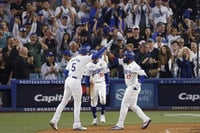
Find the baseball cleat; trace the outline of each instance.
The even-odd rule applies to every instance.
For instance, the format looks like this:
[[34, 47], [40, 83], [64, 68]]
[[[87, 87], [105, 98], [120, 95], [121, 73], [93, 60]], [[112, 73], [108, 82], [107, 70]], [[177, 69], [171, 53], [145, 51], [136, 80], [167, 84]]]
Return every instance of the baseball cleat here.
[[120, 127], [116, 125], [111, 128], [113, 130], [123, 130], [123, 127]]
[[49, 124], [52, 128], [53, 129], [57, 131], [58, 130], [57, 123], [53, 122], [50, 122]]
[[106, 122], [105, 117], [105, 115], [100, 115], [100, 120], [103, 124], [104, 123]]
[[144, 129], [146, 129], [149, 125], [151, 123], [151, 119], [147, 120], [146, 120], [143, 124], [141, 128]]
[[88, 129], [85, 127], [81, 127], [83, 126], [76, 128], [72, 129], [75, 131], [84, 131]]
[[97, 125], [98, 123], [98, 119], [96, 118], [94, 118], [92, 123], [93, 125]]

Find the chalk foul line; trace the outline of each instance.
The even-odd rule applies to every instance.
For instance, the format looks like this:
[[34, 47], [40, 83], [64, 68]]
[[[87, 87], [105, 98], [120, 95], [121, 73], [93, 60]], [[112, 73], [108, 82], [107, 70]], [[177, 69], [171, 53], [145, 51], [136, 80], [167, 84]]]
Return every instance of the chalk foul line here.
[[190, 114], [186, 113], [182, 114], [176, 114], [178, 113], [174, 114], [163, 114], [163, 116], [189, 116], [200, 117], [200, 114]]

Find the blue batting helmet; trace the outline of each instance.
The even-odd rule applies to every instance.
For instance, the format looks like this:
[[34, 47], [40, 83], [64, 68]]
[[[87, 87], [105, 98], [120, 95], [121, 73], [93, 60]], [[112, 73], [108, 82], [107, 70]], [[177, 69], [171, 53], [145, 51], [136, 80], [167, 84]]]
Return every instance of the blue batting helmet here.
[[135, 59], [135, 55], [133, 51], [127, 50], [129, 51], [125, 51], [124, 53], [124, 57], [125, 55], [127, 59], [130, 60], [134, 60]]
[[86, 46], [84, 45], [79, 48], [79, 53], [83, 55], [85, 55], [89, 53], [90, 51], [90, 46]]

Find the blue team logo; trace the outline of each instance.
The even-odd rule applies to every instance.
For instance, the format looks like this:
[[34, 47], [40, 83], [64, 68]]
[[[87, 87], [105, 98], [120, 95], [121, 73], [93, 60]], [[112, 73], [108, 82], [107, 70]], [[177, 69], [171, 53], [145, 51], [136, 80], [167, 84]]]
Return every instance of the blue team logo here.
[[120, 101], [121, 101], [124, 95], [125, 91], [125, 89], [121, 89], [123, 88], [119, 89], [116, 91], [116, 93], [115, 98]]

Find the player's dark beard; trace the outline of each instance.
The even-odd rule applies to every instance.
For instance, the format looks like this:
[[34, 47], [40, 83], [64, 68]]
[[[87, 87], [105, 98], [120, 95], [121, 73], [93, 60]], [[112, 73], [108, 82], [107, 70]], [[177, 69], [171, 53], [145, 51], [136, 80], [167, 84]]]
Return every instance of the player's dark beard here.
[[123, 61], [124, 63], [128, 63], [129, 61], [129, 59], [128, 58], [124, 58]]
[[96, 64], [99, 62], [97, 60], [93, 60], [93, 63]]

